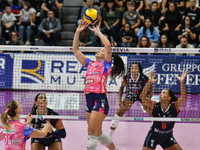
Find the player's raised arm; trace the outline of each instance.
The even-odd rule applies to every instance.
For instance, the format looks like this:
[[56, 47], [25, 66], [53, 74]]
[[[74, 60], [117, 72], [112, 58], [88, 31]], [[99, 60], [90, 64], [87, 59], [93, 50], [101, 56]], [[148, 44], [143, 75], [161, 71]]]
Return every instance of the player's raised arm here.
[[112, 58], [111, 45], [109, 41], [101, 32], [99, 28], [100, 28], [100, 23], [99, 21], [99, 25], [93, 26], [93, 28], [88, 27], [90, 28], [89, 29], [96, 33], [101, 40], [104, 45], [105, 49], [104, 50], [105, 54], [105, 58], [106, 62], [110, 62]]
[[181, 76], [179, 78], [178, 74], [177, 77], [180, 82], [180, 89], [181, 91], [180, 92], [181, 96], [176, 103], [177, 109], [180, 109], [184, 104], [187, 97], [186, 90], [184, 82], [186, 77], [188, 73], [188, 70], [184, 70]]
[[154, 79], [154, 77], [155, 77], [157, 73], [154, 71], [150, 73], [149, 74], [149, 81], [148, 82], [142, 91], [140, 95], [140, 99], [141, 99], [143, 104], [147, 106], [149, 108], [151, 108], [153, 103], [153, 101], [151, 101], [149, 97], [147, 97], [148, 92], [151, 87], [152, 89], [152, 84], [158, 80], [159, 79]]
[[88, 27], [86, 26], [90, 25], [84, 21], [81, 21], [79, 25], [76, 30], [75, 35], [74, 33], [73, 46], [73, 52], [78, 61], [84, 66], [85, 66], [85, 63], [86, 57], [79, 49], [79, 36], [82, 31], [86, 28]]

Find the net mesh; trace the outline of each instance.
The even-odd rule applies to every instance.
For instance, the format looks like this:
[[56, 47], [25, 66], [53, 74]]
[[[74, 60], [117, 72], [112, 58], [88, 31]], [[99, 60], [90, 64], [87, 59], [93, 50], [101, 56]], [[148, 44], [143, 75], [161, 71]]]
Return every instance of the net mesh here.
[[[35, 97], [38, 93], [43, 93], [47, 95], [48, 107], [59, 113], [62, 116], [75, 116], [80, 119], [80, 116], [85, 116], [86, 103], [83, 91], [85, 83], [85, 76], [86, 70], [77, 60], [71, 52], [71, 48], [60, 48], [34, 47], [36, 53], [31, 53], [28, 51], [33, 50], [33, 47], [21, 47], [28, 53], [14, 53], [15, 47], [6, 47], [6, 49], [10, 49], [11, 53], [0, 53], [0, 86], [1, 90], [0, 95], [0, 113], [4, 112], [7, 103], [12, 100], [17, 100], [21, 105], [23, 109], [22, 115], [27, 115], [31, 110], [33, 106]], [[182, 118], [182, 121], [187, 121], [191, 118], [196, 118], [196, 122], [200, 116], [199, 108], [200, 109], [199, 101], [200, 95], [199, 96], [200, 68], [198, 50], [193, 49], [193, 56], [172, 54], [173, 49], [148, 49], [112, 48], [113, 52], [120, 55], [124, 62], [127, 70], [128, 70], [132, 62], [140, 62], [142, 66], [144, 74], [148, 76], [149, 72], [154, 70], [159, 74], [155, 77], [159, 80], [154, 84], [155, 90], [152, 100], [159, 101], [158, 94], [164, 89], [171, 89], [177, 97], [180, 97], [180, 84], [175, 75], [181, 75], [184, 69], [188, 69], [189, 73], [186, 78], [185, 83], [187, 94], [187, 99], [178, 116], [178, 118]], [[109, 110], [108, 117], [113, 117], [117, 112], [119, 105], [119, 89], [123, 78], [117, 78], [114, 80], [108, 77], [107, 84], [107, 88], [108, 92], [107, 95], [110, 107]], [[139, 102], [137, 100], [130, 110], [125, 113], [124, 117], [148, 117], [148, 114], [143, 111]], [[94, 54], [90, 52], [95, 52], [101, 48], [80, 48], [88, 58], [95, 60]], [[152, 52], [152, 55], [144, 55], [148, 52]], [[126, 96], [126, 89], [124, 92], [122, 99]], [[188, 53], [184, 50], [181, 50], [180, 53]], [[140, 55], [135, 55], [136, 51], [142, 54]], [[175, 54], [178, 49], [174, 49]]]

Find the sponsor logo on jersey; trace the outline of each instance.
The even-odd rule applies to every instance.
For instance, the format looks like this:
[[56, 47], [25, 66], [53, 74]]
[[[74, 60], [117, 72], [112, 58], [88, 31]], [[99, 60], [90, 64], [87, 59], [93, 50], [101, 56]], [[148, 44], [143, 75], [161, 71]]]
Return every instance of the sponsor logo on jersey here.
[[12, 140], [12, 145], [21, 145], [21, 140]]
[[44, 79], [45, 65], [45, 61], [39, 60], [22, 60], [21, 78], [21, 83], [44, 83]]
[[3, 133], [8, 134], [15, 134], [15, 130], [13, 130], [9, 131], [5, 129], [4, 128]]
[[155, 128], [154, 131], [155, 132], [159, 133], [160, 134], [167, 134], [172, 132], [173, 130], [172, 129], [167, 131], [160, 131], [160, 130]]
[[89, 79], [87, 79], [86, 82], [87, 86], [89, 84], [94, 84], [95, 80], [96, 79], [91, 78]]

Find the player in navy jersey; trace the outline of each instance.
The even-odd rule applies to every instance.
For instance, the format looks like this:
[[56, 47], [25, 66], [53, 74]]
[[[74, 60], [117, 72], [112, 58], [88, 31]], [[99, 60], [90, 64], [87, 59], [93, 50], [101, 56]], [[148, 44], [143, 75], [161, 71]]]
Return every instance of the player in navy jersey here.
[[[141, 103], [141, 99], [139, 98], [140, 94], [141, 93], [143, 88], [146, 84], [148, 82], [148, 78], [147, 76], [143, 74], [143, 70], [141, 64], [138, 62], [133, 62], [130, 67], [127, 74], [123, 77], [123, 80], [121, 86], [119, 90], [119, 107], [116, 114], [115, 113], [115, 117], [121, 117], [131, 108], [134, 103], [134, 102], [139, 101], [142, 105], [142, 106], [147, 113], [151, 116], [151, 112]], [[109, 137], [111, 138], [113, 134], [119, 123], [119, 120], [113, 120], [112, 119], [111, 124], [109, 131]], [[122, 100], [122, 96], [125, 85], [127, 94], [123, 102]], [[153, 85], [149, 94], [149, 97], [152, 97], [154, 91]]]
[[[140, 97], [142, 101], [152, 112], [153, 117], [177, 117], [178, 113], [180, 112], [180, 108], [184, 105], [187, 95], [186, 96], [186, 91], [184, 83], [184, 81], [188, 73], [189, 72], [185, 69], [180, 77], [177, 74], [177, 77], [180, 82], [181, 97], [177, 98], [171, 90], [167, 89], [162, 90], [162, 91], [159, 96], [159, 102], [152, 101], [147, 97], [146, 96], [150, 87], [151, 87], [152, 83], [156, 82], [159, 79], [154, 79], [156, 75], [157, 75], [155, 71], [149, 74], [149, 80], [147, 84], [144, 88], [140, 96]], [[171, 121], [172, 122], [166, 121], [154, 121], [148, 133], [143, 146], [143, 150], [150, 150], [155, 149], [158, 144], [165, 150], [182, 150], [182, 149], [176, 141], [173, 136], [173, 129], [175, 122]]]
[[[54, 150], [62, 150], [62, 147], [61, 138], [65, 138], [66, 136], [66, 132], [63, 124], [61, 119], [43, 119], [37, 118], [39, 119], [33, 119], [31, 123], [32, 123], [31, 125], [37, 129], [41, 130], [44, 127], [41, 125], [47, 122], [51, 122], [49, 123], [53, 126], [52, 133], [48, 133], [46, 137], [41, 139], [37, 138], [31, 138], [31, 150], [45, 150], [45, 146], [48, 146], [49, 149]], [[33, 115], [60, 115], [51, 109], [47, 108], [47, 100], [45, 95], [40, 93], [37, 96], [36, 94], [34, 105], [31, 112], [29, 112]]]

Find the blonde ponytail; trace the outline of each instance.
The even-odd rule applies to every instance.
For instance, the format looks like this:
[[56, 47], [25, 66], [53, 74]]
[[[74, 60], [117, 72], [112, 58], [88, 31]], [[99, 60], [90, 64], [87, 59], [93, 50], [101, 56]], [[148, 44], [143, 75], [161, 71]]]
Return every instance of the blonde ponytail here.
[[9, 131], [11, 131], [10, 126], [9, 125], [10, 121], [8, 117], [8, 114], [9, 110], [7, 107], [7, 109], [1, 116], [1, 121], [3, 126]]
[[15, 100], [11, 101], [6, 105], [6, 110], [1, 116], [1, 121], [3, 126], [9, 131], [11, 131], [10, 126], [9, 125], [11, 121], [8, 117], [8, 114], [11, 118], [16, 116], [16, 112], [14, 111], [18, 108], [18, 104], [17, 101], [13, 101]]

